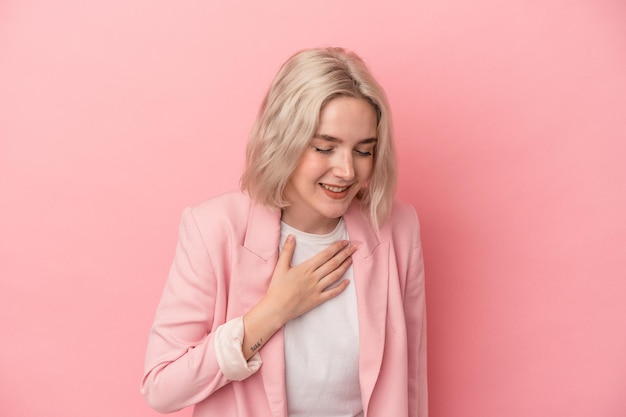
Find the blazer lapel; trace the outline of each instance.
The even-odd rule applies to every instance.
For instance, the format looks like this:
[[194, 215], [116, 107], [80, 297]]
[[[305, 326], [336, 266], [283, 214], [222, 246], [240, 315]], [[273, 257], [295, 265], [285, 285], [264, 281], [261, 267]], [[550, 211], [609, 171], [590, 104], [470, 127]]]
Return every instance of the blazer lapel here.
[[387, 310], [389, 269], [389, 245], [380, 243], [369, 221], [362, 215], [359, 202], [354, 202], [344, 216], [350, 241], [358, 246], [358, 250], [353, 256], [353, 264], [357, 298], [360, 339], [359, 373], [362, 398], [366, 415], [370, 399], [381, 367], [385, 341]]
[[[237, 297], [241, 302], [239, 314], [243, 314], [251, 309], [266, 293], [278, 258], [280, 239], [280, 210], [270, 210], [264, 206], [251, 203], [245, 239], [243, 245], [237, 248], [237, 253], [233, 270], [237, 272]], [[268, 341], [260, 352], [263, 363], [259, 371], [273, 416], [287, 416], [286, 399], [284, 351], [284, 341], [282, 328]]]

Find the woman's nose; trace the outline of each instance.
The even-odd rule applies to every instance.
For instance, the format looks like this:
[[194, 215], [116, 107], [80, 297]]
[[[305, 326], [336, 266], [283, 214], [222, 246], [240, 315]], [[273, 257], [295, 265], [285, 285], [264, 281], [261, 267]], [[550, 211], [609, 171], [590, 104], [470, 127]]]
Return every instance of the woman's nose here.
[[343, 152], [337, 154], [337, 157], [334, 166], [334, 174], [338, 177], [349, 181], [354, 179], [355, 175], [353, 159], [351, 153]]

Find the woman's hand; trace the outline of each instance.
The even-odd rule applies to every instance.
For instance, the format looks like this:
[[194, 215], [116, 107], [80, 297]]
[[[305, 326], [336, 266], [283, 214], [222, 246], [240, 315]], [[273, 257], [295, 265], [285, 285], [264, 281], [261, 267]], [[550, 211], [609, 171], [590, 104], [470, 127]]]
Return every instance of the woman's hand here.
[[357, 248], [350, 245], [348, 241], [339, 241], [329, 246], [308, 260], [298, 265], [292, 267], [291, 263], [296, 244], [294, 236], [289, 235], [286, 239], [266, 295], [267, 302], [274, 307], [283, 325], [288, 321], [303, 314], [324, 302], [337, 296], [347, 287], [350, 281], [344, 280], [337, 285], [333, 286], [342, 276], [351, 264], [351, 256]]
[[243, 350], [244, 356], [248, 359], [280, 328], [288, 321], [303, 314], [340, 294], [349, 284], [348, 279], [337, 283], [352, 263], [351, 255], [356, 251], [356, 247], [345, 241], [336, 242], [301, 264], [292, 267], [291, 263], [296, 243], [294, 237], [290, 235], [286, 239], [273, 274], [272, 279], [265, 297], [244, 316], [244, 335]]

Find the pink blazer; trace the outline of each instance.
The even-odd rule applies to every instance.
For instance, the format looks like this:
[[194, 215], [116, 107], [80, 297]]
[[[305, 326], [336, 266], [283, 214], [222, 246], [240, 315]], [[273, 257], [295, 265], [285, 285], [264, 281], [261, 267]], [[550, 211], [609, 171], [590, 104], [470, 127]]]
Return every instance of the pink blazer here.
[[[280, 231], [280, 212], [255, 204], [244, 194], [232, 193], [214, 198], [184, 212], [174, 261], [150, 333], [141, 390], [151, 407], [161, 412], [172, 412], [195, 404], [194, 417], [268, 416], [287, 417], [283, 333], [277, 332], [260, 351], [263, 363], [258, 372], [241, 381], [230, 381], [223, 375], [218, 364], [214, 344], [215, 331], [222, 324], [243, 315], [264, 296], [278, 258]], [[406, 203], [395, 202], [390, 219], [377, 235], [360, 212], [359, 202], [355, 200], [344, 217], [351, 242], [357, 243], [358, 251], [353, 255], [354, 283], [356, 287], [360, 338], [359, 379], [365, 417], [427, 417], [426, 332], [424, 273], [418, 219], [413, 208]]]

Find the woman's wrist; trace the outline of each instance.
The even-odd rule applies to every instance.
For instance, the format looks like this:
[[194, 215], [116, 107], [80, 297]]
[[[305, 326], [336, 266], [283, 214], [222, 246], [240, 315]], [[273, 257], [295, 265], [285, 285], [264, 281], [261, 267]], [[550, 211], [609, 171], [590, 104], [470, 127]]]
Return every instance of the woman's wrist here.
[[261, 349], [261, 348], [286, 322], [282, 312], [274, 306], [271, 300], [264, 298], [247, 313], [243, 316], [244, 330], [244, 337], [242, 347], [244, 357], [248, 359]]

